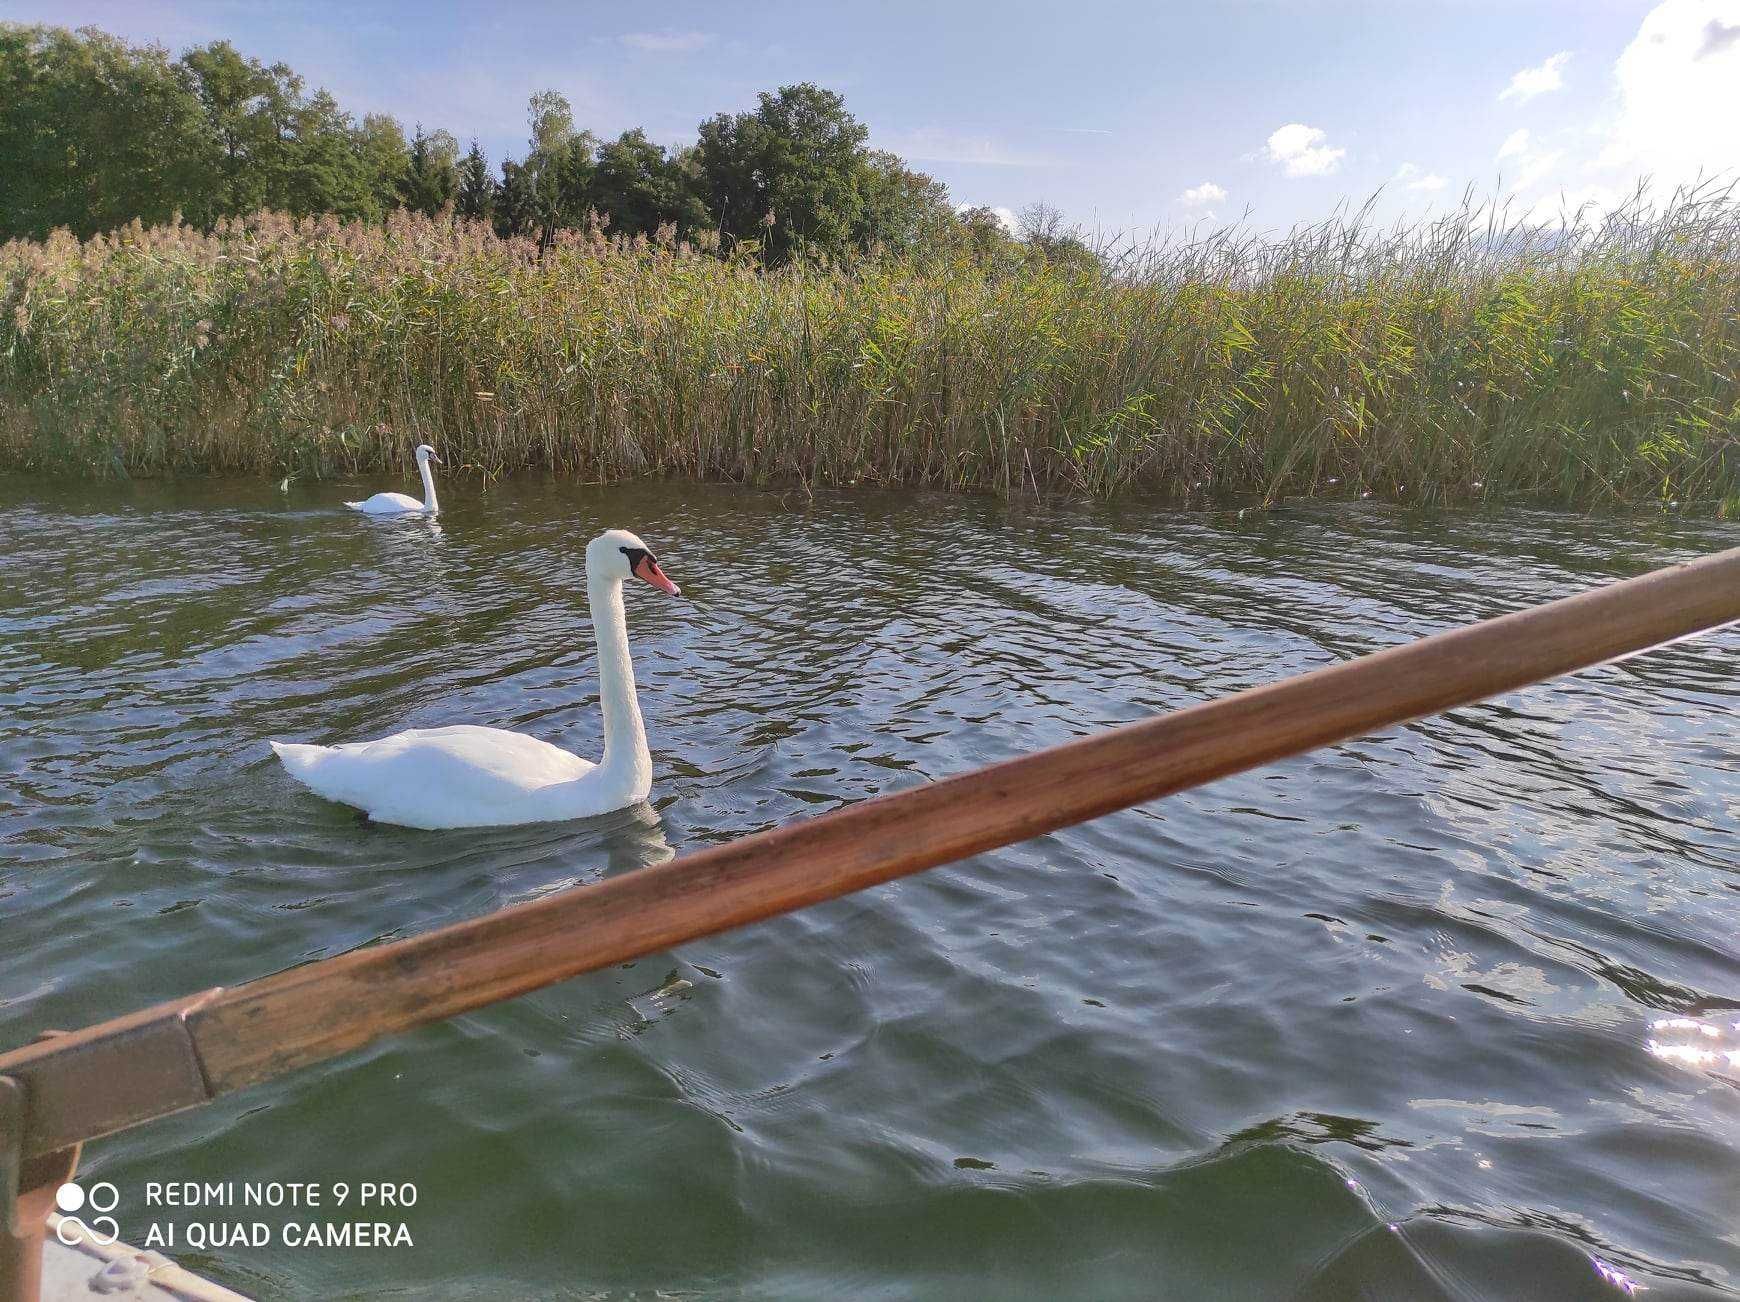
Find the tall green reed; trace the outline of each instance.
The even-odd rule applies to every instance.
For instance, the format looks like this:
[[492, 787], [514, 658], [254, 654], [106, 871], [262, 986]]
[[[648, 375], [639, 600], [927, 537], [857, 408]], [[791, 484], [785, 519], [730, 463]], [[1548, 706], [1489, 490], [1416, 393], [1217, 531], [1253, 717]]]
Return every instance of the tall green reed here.
[[1059, 266], [1024, 257], [989, 265], [967, 253], [769, 268], [673, 242], [566, 232], [549, 251], [460, 224], [399, 214], [379, 228], [261, 214], [205, 234], [182, 225], [0, 246], [0, 467], [75, 474], [222, 473], [332, 475], [402, 468], [414, 442], [436, 441], [448, 461], [496, 475], [529, 468], [598, 479], [660, 473], [762, 483], [914, 485], [965, 490], [1248, 492], [1265, 496], [1361, 491], [1425, 501], [1515, 497], [1581, 505], [1663, 499], [1732, 512], [1740, 495], [1740, 207], [1724, 194], [1690, 190], [1656, 206], [1644, 196], [1605, 218], [1533, 227], [1474, 204], [1430, 224], [1381, 229], [1362, 211], [1267, 239], [1242, 230], [1103, 251], [1103, 267]]

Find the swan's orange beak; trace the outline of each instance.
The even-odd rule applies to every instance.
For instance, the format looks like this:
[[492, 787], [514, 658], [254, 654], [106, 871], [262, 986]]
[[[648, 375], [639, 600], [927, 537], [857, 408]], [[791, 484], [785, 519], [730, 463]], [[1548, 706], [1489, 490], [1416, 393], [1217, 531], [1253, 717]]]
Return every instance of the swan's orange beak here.
[[643, 553], [633, 567], [633, 573], [639, 578], [669, 595], [678, 596], [681, 592], [680, 588], [666, 576], [655, 559], [651, 555]]

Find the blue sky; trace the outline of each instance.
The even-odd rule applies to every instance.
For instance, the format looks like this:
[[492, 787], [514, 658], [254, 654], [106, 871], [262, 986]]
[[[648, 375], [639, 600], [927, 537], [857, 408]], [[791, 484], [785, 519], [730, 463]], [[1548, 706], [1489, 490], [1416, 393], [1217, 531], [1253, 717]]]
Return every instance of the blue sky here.
[[927, 3], [592, 4], [286, 0], [0, 0], [0, 17], [77, 26], [87, 24], [175, 49], [221, 37], [265, 61], [283, 60], [356, 113], [379, 110], [479, 139], [494, 160], [524, 151], [526, 95], [547, 86], [568, 96], [579, 124], [607, 136], [638, 125], [666, 144], [688, 141], [704, 116], [751, 106], [756, 91], [808, 79], [840, 91], [878, 143], [945, 181], [956, 201], [1013, 209], [1046, 200], [1093, 229], [1127, 230], [1242, 217], [1265, 229], [1313, 219], [1385, 186], [1385, 215], [1445, 205], [1469, 184], [1545, 213], [1562, 202], [1611, 202], [1640, 172], [1677, 182], [1700, 170], [1740, 169], [1740, 0], [1482, 0], [1185, 4], [931, 0]]

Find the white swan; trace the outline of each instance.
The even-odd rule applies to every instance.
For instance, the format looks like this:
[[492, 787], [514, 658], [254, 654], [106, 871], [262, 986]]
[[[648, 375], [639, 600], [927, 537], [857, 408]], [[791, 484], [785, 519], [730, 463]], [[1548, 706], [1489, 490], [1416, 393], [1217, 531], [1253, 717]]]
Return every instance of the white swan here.
[[604, 735], [604, 755], [597, 765], [538, 739], [510, 731], [466, 725], [404, 731], [376, 741], [332, 746], [271, 742], [271, 746], [292, 776], [325, 798], [362, 809], [375, 821], [429, 829], [563, 821], [593, 816], [638, 803], [650, 794], [652, 769], [628, 648], [622, 586], [631, 575], [670, 595], [680, 594], [645, 543], [628, 531], [610, 530], [593, 539], [586, 551], [587, 586], [597, 642]]
[[443, 464], [432, 446], [422, 443], [414, 451], [424, 490], [424, 500], [420, 502], [405, 494], [394, 492], [378, 493], [362, 501], [344, 503], [349, 508], [369, 515], [388, 516], [415, 514], [434, 516], [439, 510], [430, 463]]

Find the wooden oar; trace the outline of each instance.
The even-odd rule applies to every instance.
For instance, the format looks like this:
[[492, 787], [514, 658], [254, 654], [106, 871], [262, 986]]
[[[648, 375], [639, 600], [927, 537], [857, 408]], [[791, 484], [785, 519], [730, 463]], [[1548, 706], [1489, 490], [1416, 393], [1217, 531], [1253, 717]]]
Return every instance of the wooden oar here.
[[521, 994], [579, 974], [856, 891], [1238, 772], [1740, 620], [1740, 548], [1540, 607], [1479, 623], [804, 821], [397, 943], [363, 949], [230, 989], [217, 989], [0, 1056], [0, 1077], [10, 1076], [25, 1089], [24, 1155], [44, 1154], [336, 1056], [380, 1038]]

